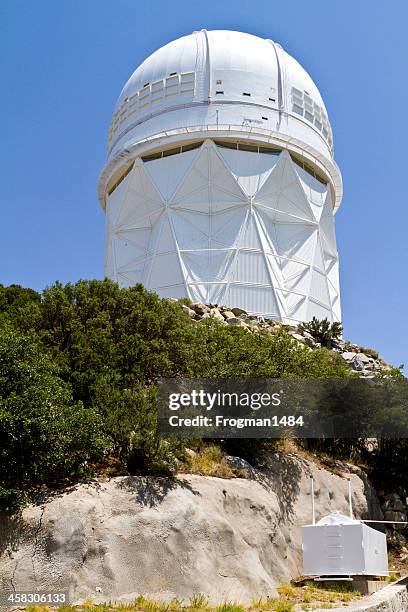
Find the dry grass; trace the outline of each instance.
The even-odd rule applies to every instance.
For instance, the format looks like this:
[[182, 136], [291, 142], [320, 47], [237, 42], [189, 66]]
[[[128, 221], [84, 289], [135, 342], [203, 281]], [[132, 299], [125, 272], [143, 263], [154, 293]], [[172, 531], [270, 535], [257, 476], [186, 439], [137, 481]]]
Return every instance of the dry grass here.
[[[159, 602], [139, 596], [134, 602], [119, 604], [96, 604], [91, 601], [87, 601], [78, 606], [63, 606], [59, 608], [59, 612], [116, 612], [120, 611], [129, 612], [294, 612], [300, 610], [314, 610], [318, 608], [330, 609], [336, 605], [340, 605], [359, 597], [359, 593], [351, 591], [348, 585], [340, 584], [329, 589], [310, 582], [302, 586], [294, 586], [290, 584], [283, 584], [277, 588], [279, 596], [275, 598], [254, 600], [251, 604], [247, 605], [237, 602], [225, 602], [217, 606], [209, 605], [207, 597], [201, 594], [194, 595], [189, 602], [184, 602], [178, 599], [174, 599], [168, 602]], [[27, 608], [27, 612], [42, 612], [51, 611], [53, 608], [37, 606]]]
[[178, 472], [185, 473], [196, 474], [206, 476], [212, 476], [227, 479], [235, 478], [238, 474], [223, 461], [222, 450], [217, 446], [211, 445], [203, 448], [200, 451], [193, 455], [187, 456], [184, 462], [179, 465]]

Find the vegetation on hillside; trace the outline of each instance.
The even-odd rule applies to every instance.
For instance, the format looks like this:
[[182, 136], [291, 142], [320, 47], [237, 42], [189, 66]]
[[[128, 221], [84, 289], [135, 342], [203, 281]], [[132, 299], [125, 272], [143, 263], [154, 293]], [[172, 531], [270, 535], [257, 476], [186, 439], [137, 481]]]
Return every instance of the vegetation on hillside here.
[[[114, 612], [123, 610], [127, 612], [295, 612], [295, 610], [302, 610], [329, 609], [336, 605], [340, 606], [351, 601], [359, 599], [360, 593], [354, 590], [347, 584], [339, 584], [329, 586], [317, 583], [308, 582], [303, 586], [295, 586], [291, 584], [282, 584], [277, 587], [278, 596], [265, 599], [257, 599], [246, 605], [238, 602], [226, 601], [218, 605], [212, 606], [209, 602], [207, 597], [199, 593], [195, 595], [187, 602], [176, 598], [166, 602], [160, 602], [140, 596], [132, 602], [126, 603], [95, 604], [88, 600], [81, 605], [66, 605], [58, 607], [61, 612]], [[40, 612], [43, 607], [27, 607], [27, 612]]]
[[338, 322], [330, 323], [327, 318], [320, 321], [314, 316], [310, 322], [304, 323], [299, 326], [299, 330], [309, 332], [315, 340], [325, 347], [330, 348], [333, 341], [336, 341], [341, 336], [343, 329], [341, 323]]
[[[156, 382], [159, 377], [227, 377], [231, 376], [337, 378], [349, 376], [349, 369], [339, 356], [324, 348], [313, 350], [301, 345], [284, 330], [274, 335], [262, 332], [250, 333], [240, 327], [224, 325], [210, 317], [195, 326], [179, 304], [162, 299], [138, 285], [121, 289], [114, 282], [93, 280], [49, 287], [41, 294], [18, 286], [0, 287], [0, 506], [10, 511], [25, 500], [33, 499], [43, 487], [53, 487], [89, 476], [94, 471], [112, 465], [126, 473], [173, 473], [178, 459], [186, 460], [184, 445], [180, 440], [163, 440], [158, 437], [156, 427]], [[264, 441], [229, 441], [226, 450], [252, 458], [261, 450]], [[408, 457], [408, 446], [402, 441], [398, 447], [399, 457]], [[233, 445], [240, 442], [239, 453]], [[386, 457], [391, 455], [387, 446]]]

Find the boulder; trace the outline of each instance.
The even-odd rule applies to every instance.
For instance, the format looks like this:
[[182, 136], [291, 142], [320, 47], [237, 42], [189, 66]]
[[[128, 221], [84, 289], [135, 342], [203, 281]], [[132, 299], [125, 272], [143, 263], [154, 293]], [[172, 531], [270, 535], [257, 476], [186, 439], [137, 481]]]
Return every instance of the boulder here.
[[191, 308], [198, 314], [203, 315], [203, 314], [208, 312], [209, 310], [209, 308], [205, 305], [201, 303], [193, 303], [192, 305], [191, 303]]
[[401, 522], [407, 521], [407, 517], [405, 513], [406, 512], [402, 512], [389, 509], [385, 511], [385, 520], [390, 521], [395, 521], [394, 529], [398, 530], [402, 530], [406, 529], [407, 525], [403, 524], [397, 524]]
[[[80, 485], [51, 499], [41, 506], [30, 506], [23, 509], [21, 517], [2, 521], [0, 556], [0, 588], [28, 591], [56, 591], [68, 587], [71, 601], [132, 601], [140, 594], [160, 601], [177, 597], [186, 600], [198, 592], [208, 595], [213, 603], [235, 600], [244, 601], [276, 595], [276, 585], [302, 574], [301, 527], [311, 521], [310, 474], [314, 475], [316, 514], [318, 519], [336, 509], [348, 514], [348, 483], [346, 479], [292, 455], [275, 453], [262, 470], [253, 469], [252, 479], [226, 479], [182, 474], [177, 479], [148, 477], [117, 477]], [[352, 481], [354, 514], [358, 518], [382, 518], [378, 503], [367, 481], [357, 474], [349, 474]], [[235, 465], [241, 465], [239, 458], [230, 458]]]
[[189, 317], [193, 319], [196, 315], [196, 312], [187, 306], [186, 305], [182, 305], [182, 308], [185, 313], [188, 314]]
[[361, 354], [359, 353], [355, 355], [355, 356], [351, 362], [352, 368], [356, 371], [363, 371], [365, 366], [365, 364], [363, 360], [361, 358]]
[[291, 332], [290, 334], [293, 338], [302, 343], [305, 343], [305, 339], [302, 334], [296, 333]]
[[208, 314], [214, 318], [223, 322], [225, 321], [219, 310], [219, 309], [214, 307], [210, 309], [210, 313]]
[[365, 365], [370, 363], [370, 357], [368, 357], [365, 353], [361, 352], [359, 353], [358, 354], [359, 360]]
[[247, 316], [248, 313], [244, 310], [236, 307], [231, 309], [233, 313], [236, 317], [245, 316]]
[[341, 356], [347, 361], [351, 361], [355, 358], [356, 354], [356, 352], [346, 351], [341, 354]]
[[246, 460], [239, 457], [233, 456], [228, 455], [223, 458], [223, 461], [230, 467], [235, 470], [238, 470], [246, 474], [246, 478], [253, 478], [256, 476], [256, 472], [254, 469]]
[[223, 317], [228, 320], [228, 319], [233, 318], [235, 318], [235, 314], [231, 311], [230, 310], [226, 310], [222, 312]]

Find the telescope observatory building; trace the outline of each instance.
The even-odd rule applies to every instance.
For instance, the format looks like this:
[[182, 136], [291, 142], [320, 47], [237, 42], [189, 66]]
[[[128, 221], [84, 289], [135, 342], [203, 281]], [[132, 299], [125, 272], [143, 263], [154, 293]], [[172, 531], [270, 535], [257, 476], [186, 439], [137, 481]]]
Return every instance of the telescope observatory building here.
[[278, 43], [240, 32], [202, 30], [173, 41], [153, 53], [134, 72], [120, 94], [109, 130], [107, 163], [99, 179], [98, 196], [106, 215], [106, 244], [105, 275], [125, 287], [139, 283], [163, 297], [189, 297], [194, 301], [240, 307], [247, 311], [290, 323], [308, 321], [314, 316], [335, 321], [341, 320], [337, 252], [333, 217], [342, 199], [342, 178], [333, 156], [332, 132], [323, 100], [311, 77]]

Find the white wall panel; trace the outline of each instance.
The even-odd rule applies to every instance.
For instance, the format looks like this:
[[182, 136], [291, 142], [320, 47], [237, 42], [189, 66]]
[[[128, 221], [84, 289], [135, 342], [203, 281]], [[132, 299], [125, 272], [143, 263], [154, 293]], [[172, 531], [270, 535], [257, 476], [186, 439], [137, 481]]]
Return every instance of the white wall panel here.
[[331, 197], [325, 186], [297, 166], [285, 151], [280, 156], [262, 155], [256, 152], [224, 149], [206, 140], [200, 149], [144, 162], [138, 160], [129, 175], [107, 199], [107, 244], [105, 268], [107, 274], [123, 285], [140, 282], [164, 296], [187, 296], [194, 300], [238, 306], [252, 312], [292, 322], [309, 320], [313, 317], [340, 320], [340, 309], [337, 255]]
[[197, 154], [197, 150], [193, 150], [182, 153], [176, 156], [170, 156], [159, 159], [152, 160], [144, 166], [146, 171], [157, 188], [164, 200], [169, 200], [174, 194], [180, 182]]
[[277, 163], [279, 157], [271, 154], [253, 153], [250, 155], [242, 155], [242, 151], [219, 147], [219, 152], [222, 157], [236, 179], [243, 191], [249, 196], [253, 196], [262, 186], [272, 170]]

